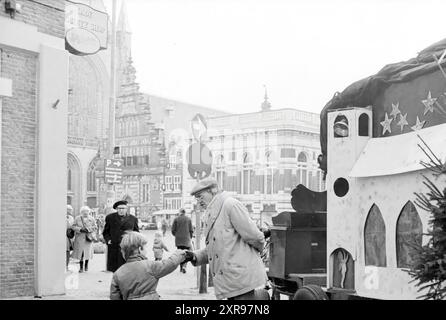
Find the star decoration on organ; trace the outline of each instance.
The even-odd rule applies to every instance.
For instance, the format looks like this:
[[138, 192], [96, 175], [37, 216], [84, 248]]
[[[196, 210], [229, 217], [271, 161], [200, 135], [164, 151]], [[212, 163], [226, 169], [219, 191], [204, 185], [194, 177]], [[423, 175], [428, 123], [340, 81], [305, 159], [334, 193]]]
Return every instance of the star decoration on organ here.
[[394, 120], [391, 118], [389, 118], [387, 112], [385, 114], [385, 120], [379, 123], [383, 126], [383, 130], [382, 135], [384, 135], [388, 130], [390, 134], [391, 132], [391, 126], [390, 128], [391, 122]]
[[404, 126], [407, 125], [408, 125], [408, 123], [406, 119], [407, 115], [407, 112], [404, 116], [401, 112], [400, 115], [400, 119], [398, 123], [397, 122], [397, 126], [400, 126], [401, 132], [403, 132]]
[[422, 122], [420, 121], [418, 116], [417, 115], [417, 120], [415, 125], [410, 128], [414, 131], [417, 131], [422, 129], [426, 122], [427, 121], [422, 121]]
[[432, 112], [433, 114], [433, 108], [435, 101], [436, 103], [437, 98], [432, 98], [430, 90], [427, 97], [427, 99], [423, 100], [422, 101], [425, 107], [424, 114], [425, 116], [428, 112]]
[[391, 111], [390, 116], [396, 119], [397, 115], [402, 113], [401, 112], [399, 109], [399, 102], [398, 102], [395, 104], [392, 103], [392, 113]]

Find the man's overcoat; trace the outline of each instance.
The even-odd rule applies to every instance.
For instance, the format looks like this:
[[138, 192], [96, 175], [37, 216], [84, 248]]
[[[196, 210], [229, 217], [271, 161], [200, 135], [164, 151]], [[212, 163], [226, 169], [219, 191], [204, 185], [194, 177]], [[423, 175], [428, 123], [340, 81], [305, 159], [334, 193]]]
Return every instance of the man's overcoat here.
[[214, 197], [206, 209], [205, 249], [196, 251], [197, 260], [195, 265], [199, 265], [209, 263], [209, 270], [213, 277], [215, 296], [219, 299], [234, 297], [264, 286], [268, 280], [265, 267], [260, 256], [265, 241], [263, 233], [259, 230], [243, 204], [225, 192], [221, 192]]
[[[107, 270], [114, 272], [126, 262], [122, 256], [120, 248], [120, 244], [122, 237], [126, 231], [135, 231], [139, 232], [138, 224], [138, 220], [135, 216], [131, 215], [126, 215], [121, 217], [116, 211], [106, 216], [105, 220], [105, 224], [103, 234], [104, 239], [107, 244]], [[110, 244], [107, 243], [111, 240]]]

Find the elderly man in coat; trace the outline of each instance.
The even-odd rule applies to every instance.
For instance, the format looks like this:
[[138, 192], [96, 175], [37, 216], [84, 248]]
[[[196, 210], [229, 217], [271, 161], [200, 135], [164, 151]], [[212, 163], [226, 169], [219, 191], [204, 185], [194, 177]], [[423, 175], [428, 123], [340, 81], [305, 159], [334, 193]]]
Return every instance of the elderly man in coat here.
[[210, 272], [213, 276], [214, 290], [217, 299], [246, 300], [252, 300], [269, 299], [269, 295], [263, 288], [268, 280], [265, 268], [260, 255], [265, 243], [265, 234], [259, 230], [254, 222], [250, 217], [244, 205], [230, 196], [227, 192], [218, 190], [218, 183], [212, 179], [206, 179], [196, 184], [191, 193], [197, 200], [201, 206], [206, 208], [205, 239], [206, 248], [193, 252], [187, 251], [186, 259], [196, 266], [208, 263]]
[[119, 267], [125, 263], [125, 261], [121, 253], [120, 243], [125, 232], [128, 231], [135, 231], [139, 232], [138, 219], [134, 216], [128, 213], [127, 201], [121, 200], [114, 203], [113, 208], [118, 211], [106, 216], [104, 229], [102, 234], [107, 245], [107, 271], [115, 272]]
[[[175, 244], [178, 249], [185, 250], [191, 250], [191, 239], [193, 236], [193, 230], [192, 223], [190, 218], [186, 216], [186, 211], [182, 207], [179, 211], [179, 216], [175, 218], [173, 222], [171, 231], [175, 238]], [[186, 273], [186, 263], [182, 263], [180, 266], [180, 272]]]

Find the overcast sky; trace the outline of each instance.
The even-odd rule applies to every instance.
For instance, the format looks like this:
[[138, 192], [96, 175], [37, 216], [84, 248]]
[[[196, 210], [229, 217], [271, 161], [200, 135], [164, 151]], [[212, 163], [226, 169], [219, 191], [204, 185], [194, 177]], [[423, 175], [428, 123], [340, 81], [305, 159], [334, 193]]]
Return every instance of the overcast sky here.
[[[299, 1], [281, 0], [125, 0], [133, 36], [132, 54], [137, 73], [137, 79], [143, 92], [236, 113], [259, 111], [264, 95], [263, 85], [267, 85], [268, 95], [273, 109], [294, 108], [319, 113], [336, 91], [342, 91], [353, 82], [378, 72], [384, 65], [409, 59], [426, 47], [446, 37], [445, 17], [446, 1], [442, 0], [326, 0]], [[106, 5], [110, 7], [111, 0], [107, 0]], [[118, 0], [118, 8], [122, 0]]]

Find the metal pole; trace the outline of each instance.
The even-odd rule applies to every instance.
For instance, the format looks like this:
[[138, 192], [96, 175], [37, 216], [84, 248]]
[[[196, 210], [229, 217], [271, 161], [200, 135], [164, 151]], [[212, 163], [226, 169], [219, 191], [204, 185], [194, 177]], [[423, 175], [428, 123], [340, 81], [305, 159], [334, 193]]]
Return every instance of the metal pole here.
[[[116, 85], [115, 81], [116, 75], [115, 59], [116, 35], [116, 14], [117, 0], [113, 0], [112, 5], [112, 27], [110, 48], [111, 50], [111, 57], [110, 80], [110, 87], [109, 110], [109, 116], [108, 157], [109, 159], [113, 159], [114, 155], [115, 137], [115, 119], [116, 97]], [[115, 189], [113, 184], [107, 184], [106, 199], [106, 205], [110, 209], [115, 199]]]
[[[206, 271], [207, 266], [205, 265], [201, 265], [197, 273], [197, 281], [199, 289], [199, 293], [207, 293], [207, 269]], [[201, 235], [201, 207], [200, 209], [198, 204], [197, 206], [196, 217], [196, 227], [197, 231], [196, 238], [196, 246], [197, 250], [200, 249]], [[200, 180], [200, 173], [196, 171], [196, 174], [197, 184]]]
[[115, 142], [115, 109], [116, 91], [115, 76], [116, 78], [115, 61], [116, 23], [116, 10], [117, 0], [113, 0], [112, 13], [112, 20], [111, 47], [111, 58], [110, 81], [110, 88], [109, 111], [109, 147], [108, 154], [111, 160], [113, 158], [113, 154]]

